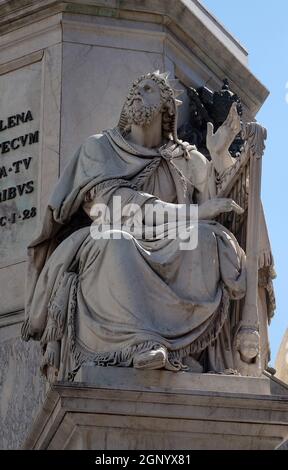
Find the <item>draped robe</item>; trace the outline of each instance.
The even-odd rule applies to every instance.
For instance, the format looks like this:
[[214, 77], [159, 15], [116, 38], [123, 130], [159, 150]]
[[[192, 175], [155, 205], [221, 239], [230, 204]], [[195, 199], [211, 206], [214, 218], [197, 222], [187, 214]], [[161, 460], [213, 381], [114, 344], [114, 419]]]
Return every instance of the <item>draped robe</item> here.
[[130, 144], [115, 127], [101, 135], [92, 136], [81, 146], [64, 171], [50, 199], [40, 234], [28, 249], [29, 258], [27, 284], [26, 318], [22, 328], [22, 338], [40, 340], [43, 350], [42, 370], [50, 364], [60, 370], [60, 378], [72, 378], [82, 364], [131, 366], [136, 353], [161, 345], [167, 347], [170, 364], [177, 368], [182, 367], [182, 360], [191, 355], [197, 356], [215, 344], [228, 318], [230, 299], [239, 299], [245, 295], [246, 282], [245, 255], [232, 234], [217, 222], [203, 219], [198, 223], [198, 243], [196, 249], [185, 251], [179, 249], [179, 239], [137, 239], [131, 235], [118, 239], [92, 239], [90, 232], [91, 219], [87, 215], [94, 202], [110, 206], [113, 196], [120, 195], [124, 203], [135, 203], [142, 207], [160, 200], [167, 203], [189, 204], [215, 196], [214, 165], [192, 147], [188, 148], [190, 158], [185, 158], [185, 151], [181, 145], [169, 142], [158, 149], [150, 149]]

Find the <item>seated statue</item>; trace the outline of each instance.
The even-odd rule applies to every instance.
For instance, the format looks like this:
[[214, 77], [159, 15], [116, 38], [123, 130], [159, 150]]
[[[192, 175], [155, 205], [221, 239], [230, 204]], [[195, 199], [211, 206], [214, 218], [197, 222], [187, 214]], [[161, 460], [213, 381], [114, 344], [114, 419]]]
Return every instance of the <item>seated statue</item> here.
[[[226, 356], [225, 341], [216, 347], [219, 334], [224, 332], [231, 299], [242, 299], [246, 290], [245, 254], [232, 233], [215, 220], [221, 213], [233, 211], [239, 215], [244, 211], [233, 200], [216, 197], [216, 177], [235, 163], [228, 150], [233, 140], [240, 130], [240, 119], [233, 104], [225, 122], [214, 135], [212, 124], [207, 129], [207, 147], [210, 151], [211, 161], [198, 152], [196, 147], [177, 139], [177, 91], [167, 75], [155, 72], [144, 75], [133, 83], [121, 113], [118, 126], [88, 138], [68, 163], [50, 199], [40, 234], [28, 247], [28, 263], [26, 317], [22, 329], [23, 340], [39, 340], [43, 351], [42, 370], [51, 383], [57, 378], [72, 380], [82, 365], [115, 366], [156, 369], [222, 372], [233, 364]], [[166, 223], [155, 220], [155, 210], [164, 212], [181, 226], [185, 225], [188, 238], [196, 235], [197, 243], [190, 249], [183, 249], [183, 237], [175, 228], [173, 238]], [[116, 196], [121, 202], [121, 211], [112, 210]], [[139, 213], [131, 215], [131, 206]]]

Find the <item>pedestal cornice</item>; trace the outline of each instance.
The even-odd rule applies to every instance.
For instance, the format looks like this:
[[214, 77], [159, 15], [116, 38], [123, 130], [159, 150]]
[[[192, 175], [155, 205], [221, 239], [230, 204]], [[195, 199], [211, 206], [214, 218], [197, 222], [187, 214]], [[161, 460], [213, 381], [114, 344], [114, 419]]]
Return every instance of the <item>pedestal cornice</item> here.
[[218, 76], [228, 77], [233, 84], [236, 92], [241, 95], [247, 95], [247, 105], [254, 116], [268, 96], [268, 91], [253, 74], [249, 71], [247, 53], [243, 47], [201, 4], [198, 0], [148, 0], [137, 2], [130, 0], [68, 0], [64, 1], [58, 0], [5, 0], [0, 3], [0, 34], [4, 35], [14, 30], [48, 17], [52, 15], [69, 13], [113, 18], [120, 20], [147, 22], [159, 24], [173, 37], [180, 41], [189, 50], [195, 55]]

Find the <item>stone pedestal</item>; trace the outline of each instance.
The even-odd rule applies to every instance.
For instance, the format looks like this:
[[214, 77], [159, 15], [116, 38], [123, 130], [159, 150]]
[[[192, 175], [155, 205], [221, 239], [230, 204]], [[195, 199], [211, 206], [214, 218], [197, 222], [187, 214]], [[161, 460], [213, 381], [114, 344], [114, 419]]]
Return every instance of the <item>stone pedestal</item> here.
[[223, 449], [227, 450], [276, 449], [288, 436], [288, 388], [268, 377], [254, 378], [208, 374], [176, 373], [164, 371], [142, 371], [118, 368], [84, 367], [78, 375], [78, 383], [57, 383], [50, 389], [45, 402], [26, 440], [24, 449], [96, 449], [107, 450], [116, 449], [127, 450]]

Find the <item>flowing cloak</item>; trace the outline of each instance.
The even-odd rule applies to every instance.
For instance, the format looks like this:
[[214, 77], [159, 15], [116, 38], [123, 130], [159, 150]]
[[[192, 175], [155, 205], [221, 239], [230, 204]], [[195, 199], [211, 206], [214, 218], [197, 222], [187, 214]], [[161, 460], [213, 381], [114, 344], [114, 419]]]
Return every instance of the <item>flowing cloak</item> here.
[[[104, 203], [109, 206], [112, 196], [119, 194], [127, 201], [143, 206], [150, 201], [160, 200], [170, 203], [193, 203], [197, 192], [203, 199], [213, 196], [213, 169], [211, 163], [190, 146], [190, 159], [186, 159], [182, 146], [171, 142], [156, 150], [130, 145], [116, 128], [99, 135], [90, 137], [79, 149], [64, 171], [53, 193], [45, 215], [40, 235], [28, 248], [28, 262], [26, 316], [22, 329], [22, 339], [32, 338], [41, 341], [44, 356], [42, 366], [52, 365], [62, 370], [62, 377], [73, 374], [86, 361], [101, 365], [131, 365], [135, 352], [147, 350], [160, 344], [168, 348], [170, 362], [175, 364], [184, 357], [201, 352], [215, 341], [228, 315], [230, 300], [244, 297], [246, 285], [245, 256], [233, 235], [215, 221], [200, 221], [198, 228], [198, 246], [190, 251], [179, 250], [179, 239], [136, 239], [132, 236], [115, 240], [94, 240], [89, 233], [91, 221], [83, 223], [83, 208], [90, 201]], [[61, 344], [60, 356], [52, 347]]]

